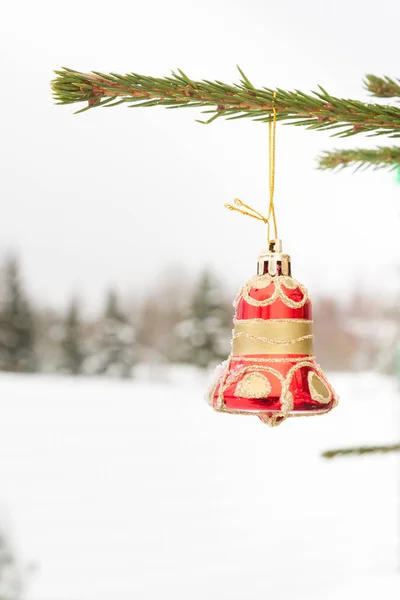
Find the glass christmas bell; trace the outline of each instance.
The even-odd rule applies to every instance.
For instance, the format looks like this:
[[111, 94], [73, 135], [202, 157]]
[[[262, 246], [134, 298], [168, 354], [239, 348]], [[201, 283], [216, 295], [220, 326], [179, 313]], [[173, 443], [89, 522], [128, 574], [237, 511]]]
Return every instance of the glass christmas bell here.
[[315, 359], [313, 347], [312, 318], [311, 302], [304, 286], [291, 277], [291, 266], [290, 257], [282, 252], [281, 240], [271, 240], [268, 249], [262, 252], [258, 258], [257, 274], [242, 287], [234, 302], [235, 312], [230, 357], [218, 368], [218, 378], [209, 395], [209, 403], [216, 411], [234, 414], [256, 415], [265, 423], [275, 427], [288, 417], [316, 415], [328, 412], [337, 404], [337, 396]]

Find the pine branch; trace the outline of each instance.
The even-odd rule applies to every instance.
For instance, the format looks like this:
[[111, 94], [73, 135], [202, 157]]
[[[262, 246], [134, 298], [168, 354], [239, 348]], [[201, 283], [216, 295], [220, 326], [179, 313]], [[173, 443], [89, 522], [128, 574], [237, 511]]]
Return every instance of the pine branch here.
[[207, 109], [203, 111], [212, 115], [205, 123], [209, 123], [220, 117], [229, 119], [248, 118], [262, 122], [271, 121], [272, 107], [276, 108], [277, 120], [286, 121], [291, 124], [317, 130], [337, 130], [336, 136], [347, 136], [359, 133], [368, 133], [374, 135], [386, 134], [395, 137], [400, 137], [400, 108], [377, 104], [368, 104], [358, 101], [342, 99], [332, 96], [321, 87], [310, 95], [296, 90], [291, 92], [279, 89], [275, 91], [269, 88], [255, 88], [239, 68], [242, 79], [239, 84], [228, 85], [219, 81], [193, 81], [180, 70], [170, 77], [158, 78], [148, 77], [133, 73], [124, 75], [95, 73], [86, 74], [65, 68], [56, 72], [57, 77], [52, 83], [54, 97], [58, 104], [70, 104], [87, 102], [87, 106], [76, 112], [82, 112], [94, 107], [102, 106], [109, 107], [125, 103], [130, 107], [149, 107], [162, 105], [171, 108], [193, 107]]
[[400, 97], [400, 79], [394, 80], [388, 77], [381, 78], [370, 74], [367, 74], [364, 83], [368, 91], [370, 91], [374, 96], [383, 98]]
[[383, 147], [375, 149], [334, 150], [324, 152], [319, 159], [319, 167], [321, 170], [334, 169], [342, 169], [348, 167], [355, 167], [355, 170], [364, 169], [371, 167], [375, 169], [389, 168], [390, 170], [394, 170], [400, 166], [400, 147]]
[[322, 454], [323, 457], [329, 459], [334, 458], [339, 456], [356, 455], [360, 455], [376, 453], [383, 453], [385, 454], [393, 452], [400, 452], [400, 444], [394, 444], [392, 445], [372, 446], [358, 447], [342, 449], [336, 449], [327, 451]]

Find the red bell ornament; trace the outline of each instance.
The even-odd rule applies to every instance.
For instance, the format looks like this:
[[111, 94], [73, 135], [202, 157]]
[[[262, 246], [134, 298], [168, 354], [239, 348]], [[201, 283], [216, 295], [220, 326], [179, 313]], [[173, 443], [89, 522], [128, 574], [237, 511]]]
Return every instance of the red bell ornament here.
[[282, 252], [281, 240], [271, 240], [269, 249], [261, 253], [258, 259], [257, 275], [250, 279], [241, 289], [234, 302], [235, 312], [230, 357], [219, 367], [218, 378], [209, 395], [209, 403], [216, 411], [234, 414], [255, 415], [268, 425], [276, 426], [288, 417], [309, 416], [326, 413], [336, 406], [338, 398], [315, 359], [313, 347], [312, 318], [312, 307], [306, 288], [291, 277], [290, 257]]

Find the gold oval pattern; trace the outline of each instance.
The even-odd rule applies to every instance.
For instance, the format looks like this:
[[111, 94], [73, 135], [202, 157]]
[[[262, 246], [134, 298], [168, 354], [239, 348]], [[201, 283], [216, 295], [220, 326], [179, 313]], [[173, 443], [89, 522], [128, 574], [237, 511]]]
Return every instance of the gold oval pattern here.
[[245, 398], [267, 398], [271, 391], [271, 385], [267, 377], [257, 372], [253, 372], [244, 376], [244, 377], [237, 385], [235, 391], [235, 395]]
[[309, 371], [308, 376], [308, 382], [309, 386], [310, 394], [313, 400], [321, 404], [329, 404], [332, 398], [332, 395], [330, 390], [324, 381], [313, 371]]

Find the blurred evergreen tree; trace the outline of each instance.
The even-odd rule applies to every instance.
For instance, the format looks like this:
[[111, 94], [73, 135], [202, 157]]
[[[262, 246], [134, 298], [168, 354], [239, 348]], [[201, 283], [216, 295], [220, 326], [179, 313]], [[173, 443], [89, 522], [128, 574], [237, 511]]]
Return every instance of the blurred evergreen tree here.
[[62, 342], [65, 336], [65, 315], [57, 310], [46, 307], [38, 308], [35, 312], [35, 349], [40, 367], [40, 371], [44, 373], [55, 373], [60, 371], [64, 354], [62, 347]]
[[21, 600], [23, 592], [22, 569], [18, 564], [14, 556], [9, 542], [5, 535], [1, 532], [0, 535], [0, 600]]
[[179, 323], [175, 329], [176, 335], [175, 343], [176, 347], [176, 361], [193, 364], [203, 368], [213, 365], [227, 358], [230, 350], [230, 342], [232, 326], [232, 309], [225, 300], [221, 283], [206, 269], [200, 274], [187, 311], [186, 318]]
[[4, 266], [3, 289], [0, 316], [0, 369], [4, 371], [19, 372], [35, 372], [38, 366], [35, 351], [35, 331], [33, 314], [20, 280], [18, 260], [14, 257], [10, 257]]
[[93, 340], [91, 355], [87, 363], [87, 368], [88, 372], [94, 374], [128, 378], [132, 376], [133, 368], [136, 362], [135, 339], [135, 329], [130, 321], [120, 308], [117, 294], [114, 290], [110, 290], [107, 296], [104, 316], [99, 325], [98, 331]]
[[157, 277], [154, 287], [147, 292], [138, 313], [136, 342], [140, 352], [141, 361], [153, 364], [160, 364], [175, 361], [175, 328], [182, 320], [191, 290], [186, 273], [179, 266], [171, 265]]
[[77, 299], [72, 299], [68, 308], [64, 324], [64, 334], [61, 340], [61, 349], [62, 353], [61, 362], [61, 371], [73, 375], [78, 375], [82, 374], [82, 370], [85, 357], [82, 344], [82, 329], [79, 305]]
[[[325, 296], [321, 296], [316, 298], [313, 304], [315, 347], [315, 353], [321, 363], [327, 370], [336, 371], [348, 371], [355, 370], [357, 361], [365, 364], [366, 357], [359, 356], [359, 338], [351, 330], [348, 323], [348, 308], [341, 305], [340, 301], [334, 298]], [[364, 344], [364, 351], [372, 350], [371, 344]]]

